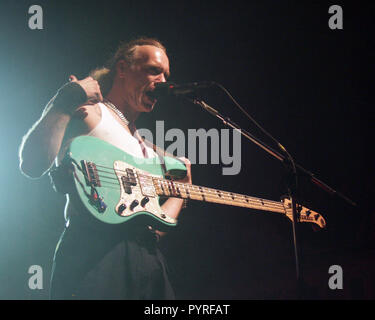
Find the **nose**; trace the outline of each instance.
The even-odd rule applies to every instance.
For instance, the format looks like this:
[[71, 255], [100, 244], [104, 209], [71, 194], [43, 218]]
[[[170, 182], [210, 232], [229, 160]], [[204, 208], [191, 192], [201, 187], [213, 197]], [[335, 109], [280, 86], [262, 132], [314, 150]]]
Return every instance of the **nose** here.
[[160, 74], [159, 74], [155, 80], [155, 83], [164, 82], [166, 82], [166, 79], [164, 74], [162, 73]]

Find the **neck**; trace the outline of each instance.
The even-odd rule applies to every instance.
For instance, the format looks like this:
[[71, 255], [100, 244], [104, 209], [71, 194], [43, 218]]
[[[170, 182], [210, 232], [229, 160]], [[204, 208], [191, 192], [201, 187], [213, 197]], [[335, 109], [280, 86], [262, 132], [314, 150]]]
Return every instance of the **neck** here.
[[158, 195], [187, 199], [216, 203], [236, 206], [281, 213], [286, 213], [282, 203], [248, 196], [205, 187], [203, 187], [186, 183], [182, 183], [169, 180], [163, 178], [153, 177], [152, 182]]

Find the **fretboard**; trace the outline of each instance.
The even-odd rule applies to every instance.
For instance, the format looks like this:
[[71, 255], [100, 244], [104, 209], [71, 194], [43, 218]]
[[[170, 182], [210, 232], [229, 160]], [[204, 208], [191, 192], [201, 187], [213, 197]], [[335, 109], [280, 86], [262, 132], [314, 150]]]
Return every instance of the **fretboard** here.
[[273, 201], [225, 191], [189, 184], [172, 181], [161, 178], [153, 178], [154, 187], [158, 195], [170, 197], [175, 197], [185, 199], [189, 199], [214, 203], [236, 206], [268, 211], [283, 213], [285, 213], [284, 205], [280, 202]]

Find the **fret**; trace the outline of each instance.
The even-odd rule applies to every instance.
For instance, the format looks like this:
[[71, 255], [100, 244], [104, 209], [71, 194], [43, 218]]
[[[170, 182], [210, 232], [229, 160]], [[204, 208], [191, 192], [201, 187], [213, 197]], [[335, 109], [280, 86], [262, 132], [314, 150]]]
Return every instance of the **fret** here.
[[204, 187], [158, 178], [153, 178], [154, 184], [157, 194], [166, 196], [203, 201], [249, 208], [284, 213], [285, 213], [284, 205], [280, 202], [272, 201], [240, 194]]

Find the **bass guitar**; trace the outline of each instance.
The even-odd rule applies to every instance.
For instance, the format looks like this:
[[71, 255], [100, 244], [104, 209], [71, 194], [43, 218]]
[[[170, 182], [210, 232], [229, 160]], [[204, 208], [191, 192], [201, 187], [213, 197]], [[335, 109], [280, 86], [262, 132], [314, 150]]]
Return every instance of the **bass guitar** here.
[[[281, 214], [292, 221], [293, 217], [290, 199], [286, 198], [278, 202], [255, 197], [189, 184], [181, 183], [167, 178], [171, 177], [178, 179], [184, 177], [186, 173], [186, 168], [183, 162], [173, 157], [136, 158], [100, 139], [88, 136], [81, 136], [72, 141], [67, 151], [64, 163], [69, 163], [70, 171], [74, 180], [73, 189], [68, 192], [75, 196], [89, 213], [97, 219], [108, 224], [118, 224], [125, 223], [131, 220], [140, 219], [156, 228], [164, 230], [177, 225], [177, 221], [164, 213], [159, 203], [159, 196], [171, 197], [209, 202], [272, 212]], [[326, 223], [322, 215], [303, 206], [297, 205], [298, 211], [298, 221], [310, 223], [325, 229]]]

